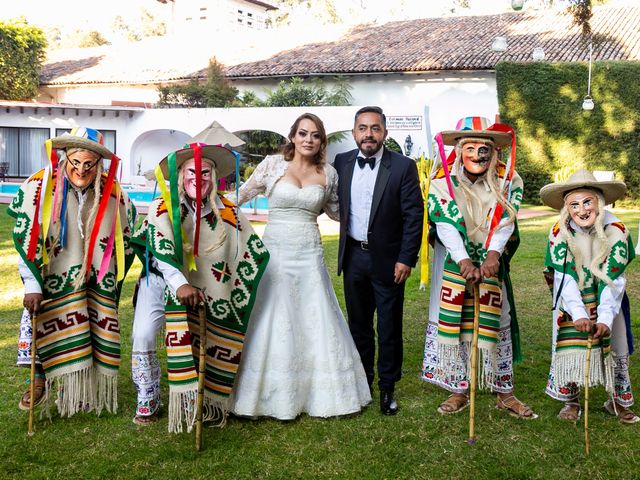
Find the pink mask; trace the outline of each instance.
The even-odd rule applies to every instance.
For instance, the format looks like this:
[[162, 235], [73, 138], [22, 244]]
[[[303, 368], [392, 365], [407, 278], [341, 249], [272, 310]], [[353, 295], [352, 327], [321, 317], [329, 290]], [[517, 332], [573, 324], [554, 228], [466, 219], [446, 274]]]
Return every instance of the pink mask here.
[[[187, 195], [191, 200], [195, 200], [197, 197], [195, 159], [190, 159], [184, 163], [182, 167], [183, 175], [183, 183], [184, 189]], [[211, 192], [212, 186], [212, 176], [213, 166], [203, 158], [202, 165], [201, 188], [201, 193], [203, 200]]]
[[599, 212], [597, 195], [589, 190], [583, 189], [572, 192], [565, 197], [565, 205], [573, 221], [581, 228], [590, 228], [595, 224], [596, 218]]

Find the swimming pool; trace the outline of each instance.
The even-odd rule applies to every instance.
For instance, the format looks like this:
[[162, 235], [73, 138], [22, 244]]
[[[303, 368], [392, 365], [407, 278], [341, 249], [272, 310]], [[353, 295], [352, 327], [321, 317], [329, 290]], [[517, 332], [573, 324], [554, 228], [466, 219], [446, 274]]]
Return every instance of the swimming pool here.
[[[130, 185], [122, 185], [122, 189], [125, 191], [136, 206], [147, 206], [155, 198], [153, 190], [137, 187]], [[268, 198], [261, 196], [259, 196], [254, 199], [242, 205], [241, 208], [246, 209], [250, 209], [260, 211], [268, 210]], [[14, 196], [19, 189], [21, 184], [15, 183], [0, 183], [0, 195], [10, 196]], [[156, 197], [160, 193], [156, 191]]]

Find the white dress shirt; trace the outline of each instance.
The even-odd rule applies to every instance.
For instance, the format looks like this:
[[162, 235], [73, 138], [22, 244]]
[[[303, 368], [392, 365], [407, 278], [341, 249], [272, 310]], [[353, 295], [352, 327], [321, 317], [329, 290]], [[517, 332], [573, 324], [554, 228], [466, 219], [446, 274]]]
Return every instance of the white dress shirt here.
[[[373, 156], [375, 159], [375, 165], [372, 170], [367, 164], [362, 169], [356, 161], [354, 167], [351, 185], [351, 191], [349, 209], [348, 234], [351, 238], [360, 241], [368, 241], [368, 229], [374, 189], [384, 149], [384, 146]], [[357, 156], [369, 158], [360, 151], [359, 151]]]

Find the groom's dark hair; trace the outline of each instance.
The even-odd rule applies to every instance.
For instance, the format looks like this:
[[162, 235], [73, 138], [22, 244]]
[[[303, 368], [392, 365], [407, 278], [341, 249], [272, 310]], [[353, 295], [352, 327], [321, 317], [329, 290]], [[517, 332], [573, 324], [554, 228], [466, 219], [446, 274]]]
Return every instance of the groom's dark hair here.
[[360, 108], [356, 113], [354, 119], [354, 124], [356, 123], [359, 116], [364, 113], [375, 113], [380, 115], [382, 119], [383, 126], [384, 126], [386, 130], [386, 117], [381, 107], [375, 106], [367, 106]]

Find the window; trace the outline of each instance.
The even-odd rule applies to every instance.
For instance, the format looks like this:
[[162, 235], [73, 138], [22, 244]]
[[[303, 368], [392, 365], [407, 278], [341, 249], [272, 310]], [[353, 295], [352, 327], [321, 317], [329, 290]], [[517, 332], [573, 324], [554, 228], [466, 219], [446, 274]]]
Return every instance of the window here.
[[253, 17], [253, 13], [249, 12], [247, 12], [247, 16], [249, 17]]
[[198, 9], [202, 12], [206, 12], [207, 11], [207, 7], [200, 7], [200, 9]]
[[37, 171], [45, 166], [46, 160], [42, 154], [44, 142], [50, 138], [50, 129], [44, 128], [0, 127], [0, 163], [8, 163], [7, 176], [20, 177], [26, 177]]

